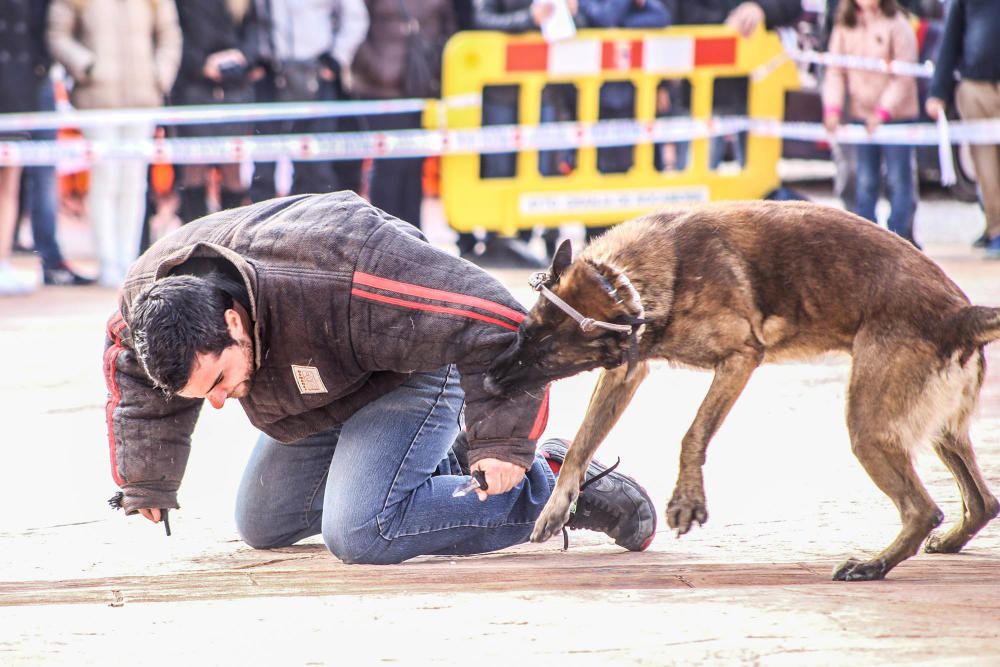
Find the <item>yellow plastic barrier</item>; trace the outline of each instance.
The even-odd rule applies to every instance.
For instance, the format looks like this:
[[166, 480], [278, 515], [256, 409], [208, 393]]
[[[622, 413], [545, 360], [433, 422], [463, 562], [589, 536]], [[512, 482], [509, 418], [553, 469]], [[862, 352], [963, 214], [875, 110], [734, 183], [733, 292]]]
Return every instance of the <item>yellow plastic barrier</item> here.
[[[687, 80], [690, 85], [690, 114], [694, 119], [711, 120], [713, 105], [713, 83], [717, 77], [748, 77], [748, 117], [781, 120], [785, 90], [798, 87], [798, 71], [785, 54], [777, 35], [760, 30], [746, 40], [723, 26], [684, 26], [651, 31], [621, 30], [583, 30], [573, 39], [548, 45], [539, 34], [517, 35], [489, 32], [458, 33], [446, 46], [443, 67], [443, 97], [482, 95], [485, 86], [518, 85], [518, 124], [538, 125], [543, 89], [548, 84], [573, 84], [577, 95], [576, 121], [584, 125], [598, 121], [600, 86], [609, 81], [629, 81], [635, 86], [636, 121], [655, 120], [657, 87], [663, 81]], [[551, 226], [574, 220], [590, 225], [615, 223], [669, 203], [725, 199], [759, 198], [779, 185], [777, 165], [781, 150], [779, 139], [749, 135], [744, 167], [736, 172], [709, 170], [709, 139], [692, 140], [685, 171], [658, 171], [654, 166], [653, 143], [636, 145], [631, 169], [625, 173], [599, 173], [595, 147], [578, 148], [574, 168], [566, 174], [543, 176], [538, 169], [538, 150], [527, 148], [518, 153], [514, 178], [481, 178], [479, 154], [446, 155], [441, 159], [441, 192], [449, 223], [459, 231], [486, 229], [509, 233], [536, 225]], [[444, 111], [427, 110], [427, 127], [480, 128], [483, 111], [477, 107], [451, 107]]]

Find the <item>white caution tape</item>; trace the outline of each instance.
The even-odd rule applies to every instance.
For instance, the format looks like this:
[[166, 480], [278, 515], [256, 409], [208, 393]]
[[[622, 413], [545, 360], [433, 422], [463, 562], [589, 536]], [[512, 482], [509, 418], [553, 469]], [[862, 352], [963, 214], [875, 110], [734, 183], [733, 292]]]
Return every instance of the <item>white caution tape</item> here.
[[940, 169], [940, 179], [941, 185], [948, 187], [956, 184], [957, 179], [951, 146], [951, 142], [949, 122], [943, 110], [938, 115], [937, 121], [938, 137], [938, 153]]
[[[423, 99], [271, 103], [202, 105], [143, 108], [108, 109], [0, 114], [0, 133], [65, 128], [85, 128], [101, 126], [138, 124], [175, 126], [182, 125], [245, 122], [256, 122], [353, 116], [364, 116], [424, 111], [429, 102]], [[441, 102], [440, 106], [456, 108], [480, 105], [480, 95], [452, 96]]]
[[[936, 145], [941, 141], [940, 129], [932, 124], [892, 124], [880, 126], [872, 136], [861, 125], [844, 125], [833, 137], [818, 123], [794, 123], [736, 117], [721, 117], [706, 121], [684, 118], [671, 118], [652, 121], [615, 120], [592, 123], [563, 122], [530, 126], [494, 126], [456, 130], [415, 130], [236, 137], [154, 139], [113, 143], [83, 140], [0, 142], [0, 165], [73, 165], [77, 168], [99, 161], [139, 159], [151, 163], [204, 164], [251, 161], [271, 161], [285, 157], [295, 160], [334, 160], [391, 157], [419, 157], [435, 155], [502, 153], [523, 150], [549, 150], [641, 144], [682, 142], [745, 131], [764, 136], [817, 142], [872, 143], [903, 145]], [[949, 126], [950, 143], [987, 144], [1000, 143], [1000, 119], [954, 123]]]
[[930, 61], [922, 63], [903, 61], [893, 61], [874, 58], [794, 49], [790, 49], [786, 47], [789, 57], [794, 61], [841, 67], [849, 69], [858, 69], [924, 78], [930, 78], [934, 72], [934, 64]]

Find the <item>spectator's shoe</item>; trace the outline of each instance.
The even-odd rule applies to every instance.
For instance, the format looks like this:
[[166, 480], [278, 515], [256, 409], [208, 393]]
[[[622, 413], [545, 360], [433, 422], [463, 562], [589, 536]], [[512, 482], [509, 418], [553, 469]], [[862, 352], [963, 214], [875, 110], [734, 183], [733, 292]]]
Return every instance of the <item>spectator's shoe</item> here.
[[43, 268], [43, 281], [45, 285], [52, 286], [82, 286], [91, 285], [96, 282], [96, 278], [85, 277], [76, 273], [64, 263], [50, 268]]
[[35, 277], [27, 273], [18, 271], [5, 264], [0, 266], [0, 297], [7, 296], [12, 296], [25, 295], [34, 291], [36, 287], [36, 281]]
[[986, 251], [986, 258], [991, 259], [1000, 259], [1000, 235], [996, 238], [992, 239], [985, 249]]
[[[577, 500], [573, 508], [566, 526], [571, 529], [585, 529], [603, 532], [615, 540], [616, 544], [631, 551], [643, 551], [651, 544], [655, 536], [657, 520], [655, 508], [645, 489], [632, 478], [613, 471], [618, 464], [608, 468], [593, 459], [589, 466]], [[553, 468], [562, 465], [570, 442], [555, 437], [541, 444], [540, 452]], [[564, 531], [564, 547], [569, 543]]]
[[982, 235], [973, 242], [972, 247], [977, 248], [985, 248], [989, 245], [991, 240], [988, 232], [984, 231]]

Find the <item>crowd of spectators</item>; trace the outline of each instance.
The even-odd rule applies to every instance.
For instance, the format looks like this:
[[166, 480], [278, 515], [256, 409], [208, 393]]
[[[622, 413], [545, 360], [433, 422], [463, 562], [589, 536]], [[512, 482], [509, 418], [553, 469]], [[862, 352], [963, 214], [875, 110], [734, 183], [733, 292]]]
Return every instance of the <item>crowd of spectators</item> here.
[[[0, 0], [0, 113], [53, 109], [51, 63], [60, 63], [69, 77], [72, 103], [78, 109], [150, 107], [165, 105], [404, 98], [411, 95], [414, 35], [436, 53], [438, 86], [443, 45], [456, 30], [498, 30], [514, 34], [538, 30], [555, 9], [547, 0], [137, 0]], [[954, 99], [963, 118], [992, 118], [1000, 114], [997, 84], [1000, 55], [991, 36], [1000, 25], [1000, 8], [989, 0], [951, 0], [945, 39], [927, 113], [936, 118]], [[657, 28], [670, 25], [727, 24], [743, 35], [793, 24], [802, 12], [801, 0], [564, 0], [577, 27]], [[64, 260], [56, 238], [56, 174], [52, 167], [0, 167], [0, 296], [33, 290], [37, 278], [10, 268], [17, 217], [27, 212], [45, 285], [85, 285], [95, 280], [75, 272]], [[88, 199], [102, 286], [117, 287], [142, 248], [148, 164], [116, 159], [91, 166]], [[362, 192], [377, 206], [420, 228], [423, 193], [422, 158], [379, 158], [372, 161], [295, 161], [288, 191], [298, 193], [350, 189]], [[845, 121], [862, 122], [871, 130], [885, 122], [910, 122], [918, 116], [917, 98], [912, 78], [829, 67], [824, 81], [825, 122], [830, 130]], [[914, 3], [890, 0], [828, 0], [831, 52], [915, 61], [915, 37], [904, 12]], [[888, 227], [913, 242], [912, 216], [917, 202], [912, 148], [871, 145], [836, 153], [852, 166], [850, 209], [873, 221], [882, 180], [892, 202]], [[177, 165], [178, 218], [185, 223], [215, 210], [260, 201], [281, 192], [274, 163], [257, 162], [250, 177], [238, 164]], [[166, 132], [183, 137], [420, 128], [419, 112], [354, 117], [178, 126]], [[530, 249], [533, 229], [509, 238], [490, 233], [458, 234], [459, 254], [482, 265], [543, 267], [547, 260]], [[973, 148], [988, 225], [982, 242], [1000, 258], [1000, 163], [995, 145]], [[484, 90], [482, 124], [512, 124], [518, 121], [517, 87], [497, 85]], [[631, 82], [608, 82], [599, 93], [599, 119], [635, 118], [636, 95]], [[558, 82], [545, 86], [539, 118], [542, 123], [576, 118], [576, 87]], [[716, 80], [713, 112], [723, 115], [747, 113], [746, 77]], [[145, 122], [83, 127], [86, 138], [123, 143], [151, 137], [155, 128]], [[688, 90], [677, 81], [665, 81], [657, 93], [657, 115], [686, 114]], [[632, 145], [599, 148], [597, 166], [602, 173], [627, 173], [635, 159]], [[715, 169], [727, 154], [741, 165], [746, 157], [746, 133], [712, 140], [709, 166]], [[575, 169], [575, 150], [541, 151], [538, 172], [549, 177]], [[482, 156], [482, 178], [509, 178], [517, 173], [515, 152]], [[683, 170], [687, 157], [686, 144], [657, 147], [658, 164]], [[0, 135], [1, 140], [52, 139], [53, 131]], [[545, 252], [554, 250], [559, 229], [543, 232]], [[957, 69], [963, 77], [956, 90], [951, 73]], [[605, 228], [589, 227], [588, 240]]]

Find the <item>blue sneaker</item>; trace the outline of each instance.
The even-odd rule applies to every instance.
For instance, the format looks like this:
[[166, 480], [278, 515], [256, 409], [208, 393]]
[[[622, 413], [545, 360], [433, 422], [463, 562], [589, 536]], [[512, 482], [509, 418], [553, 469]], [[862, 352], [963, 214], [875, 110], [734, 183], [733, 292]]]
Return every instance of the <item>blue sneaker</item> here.
[[1000, 235], [996, 238], [992, 239], [986, 247], [986, 257], [990, 259], [1000, 259]]

